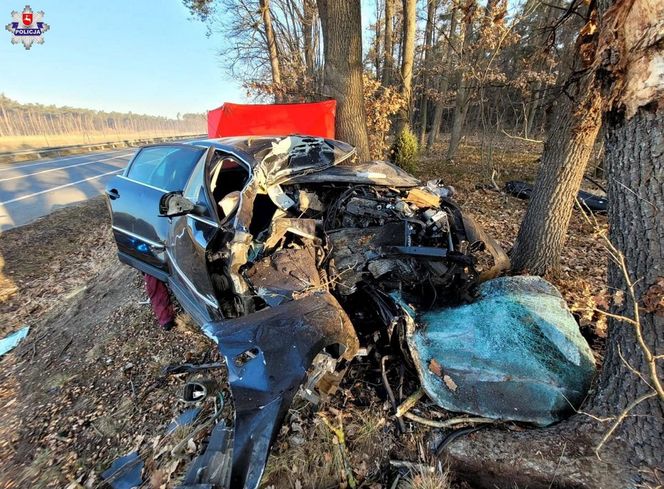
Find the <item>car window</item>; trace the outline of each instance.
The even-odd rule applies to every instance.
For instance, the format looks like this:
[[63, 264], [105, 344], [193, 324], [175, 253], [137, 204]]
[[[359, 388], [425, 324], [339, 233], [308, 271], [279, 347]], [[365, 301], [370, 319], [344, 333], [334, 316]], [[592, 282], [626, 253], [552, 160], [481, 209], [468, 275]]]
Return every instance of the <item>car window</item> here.
[[199, 165], [194, 171], [184, 191], [183, 195], [192, 202], [201, 206], [205, 209], [202, 215], [209, 218], [213, 217], [210, 210], [211, 206], [204, 185], [204, 177], [203, 179], [205, 165]]
[[184, 146], [159, 146], [143, 148], [134, 159], [128, 171], [127, 178], [167, 191], [176, 191], [183, 190], [196, 163], [201, 157], [205, 151], [204, 149]]

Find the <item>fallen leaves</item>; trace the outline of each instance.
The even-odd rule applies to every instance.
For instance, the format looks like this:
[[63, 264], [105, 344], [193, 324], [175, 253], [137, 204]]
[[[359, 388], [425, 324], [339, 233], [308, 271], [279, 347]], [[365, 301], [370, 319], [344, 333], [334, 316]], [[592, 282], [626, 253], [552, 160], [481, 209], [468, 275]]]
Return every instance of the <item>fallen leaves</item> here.
[[644, 312], [654, 314], [660, 316], [664, 316], [664, 277], [658, 277], [654, 284], [650, 285], [642, 297], [641, 300]]

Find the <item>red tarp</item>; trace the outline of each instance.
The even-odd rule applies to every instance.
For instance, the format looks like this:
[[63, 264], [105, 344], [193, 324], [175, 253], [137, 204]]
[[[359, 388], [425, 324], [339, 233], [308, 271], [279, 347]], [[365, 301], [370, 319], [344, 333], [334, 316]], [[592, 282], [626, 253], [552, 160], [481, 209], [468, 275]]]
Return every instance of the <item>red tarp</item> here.
[[335, 135], [335, 122], [336, 100], [330, 100], [316, 103], [288, 104], [243, 104], [225, 103], [220, 107], [208, 112], [208, 137], [213, 138], [235, 136], [272, 136], [298, 134], [323, 137], [333, 139]]

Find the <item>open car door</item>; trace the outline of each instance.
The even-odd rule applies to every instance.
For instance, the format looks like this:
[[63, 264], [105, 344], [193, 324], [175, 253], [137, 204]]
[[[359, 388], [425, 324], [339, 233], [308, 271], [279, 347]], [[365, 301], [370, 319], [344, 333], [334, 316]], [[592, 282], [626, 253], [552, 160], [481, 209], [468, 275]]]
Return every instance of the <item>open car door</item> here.
[[183, 144], [166, 144], [145, 147], [138, 151], [122, 175], [114, 176], [107, 185], [106, 192], [111, 213], [113, 234], [118, 247], [118, 258], [123, 262], [163, 281], [168, 281], [169, 270], [165, 247], [169, 232], [170, 220], [159, 216], [159, 203], [162, 196], [169, 192], [184, 190], [195, 166], [206, 155], [206, 148]]
[[195, 168], [183, 192], [183, 197], [197, 208], [195, 212], [186, 213], [170, 218], [171, 224], [166, 245], [166, 257], [170, 270], [169, 285], [180, 303], [193, 315], [196, 322], [201, 324], [220, 319], [219, 306], [208, 268], [206, 255], [209, 246], [220, 229], [216, 207], [210, 194], [206, 176], [206, 169], [214, 154], [214, 148], [210, 147], [204, 162], [200, 161]]

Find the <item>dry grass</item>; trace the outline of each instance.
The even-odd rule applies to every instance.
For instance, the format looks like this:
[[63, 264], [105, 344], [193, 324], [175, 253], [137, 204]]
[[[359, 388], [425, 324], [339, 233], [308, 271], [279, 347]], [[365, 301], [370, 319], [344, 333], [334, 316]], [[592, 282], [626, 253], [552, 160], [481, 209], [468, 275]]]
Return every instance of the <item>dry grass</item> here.
[[62, 146], [77, 145], [112, 142], [137, 139], [144, 139], [171, 136], [181, 136], [181, 131], [165, 131], [143, 131], [130, 133], [109, 131], [105, 132], [94, 132], [50, 135], [28, 136], [4, 136], [0, 137], [0, 152], [8, 152], [32, 149], [39, 149]]
[[448, 470], [444, 470], [439, 467], [431, 470], [421, 469], [413, 471], [409, 476], [399, 483], [398, 489], [450, 489], [453, 487], [451, 478]]
[[[373, 481], [382, 482], [386, 475], [386, 465], [391, 453], [398, 449], [393, 433], [393, 426], [386, 418], [380, 406], [360, 408], [349, 404], [344, 408], [342, 428], [345, 439], [345, 447], [341, 448], [335, 435], [322, 420], [321, 414], [314, 414], [310, 408], [299, 410], [291, 410], [290, 416], [282, 429], [281, 435], [268, 461], [262, 485], [275, 489], [298, 487], [306, 488], [339, 487], [345, 484], [348, 477], [344, 464], [345, 457], [356, 480], [366, 483]], [[330, 417], [325, 410], [322, 415]], [[337, 426], [339, 420], [331, 422]]]

